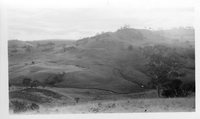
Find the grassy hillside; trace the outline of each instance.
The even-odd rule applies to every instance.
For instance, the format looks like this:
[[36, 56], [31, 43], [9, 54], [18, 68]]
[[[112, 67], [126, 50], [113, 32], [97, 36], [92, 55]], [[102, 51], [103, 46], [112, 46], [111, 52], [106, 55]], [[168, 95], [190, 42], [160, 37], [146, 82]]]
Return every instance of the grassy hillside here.
[[[185, 30], [177, 29], [176, 32], [168, 30], [169, 31], [153, 31], [141, 29], [133, 29], [128, 28], [124, 29], [121, 29], [114, 32], [103, 33], [95, 36], [82, 39], [77, 41], [59, 40], [29, 41], [31, 42], [12, 40], [8, 42], [9, 64], [9, 83], [12, 85], [22, 85], [22, 81], [26, 76], [33, 80], [37, 80], [45, 84], [51, 80], [55, 80], [60, 74], [64, 74], [61, 81], [56, 83], [54, 86], [61, 87], [101, 89], [108, 90], [120, 93], [124, 93], [135, 92], [143, 90], [149, 86], [150, 79], [146, 74], [145, 65], [148, 60], [147, 55], [154, 51], [153, 47], [157, 45], [163, 45], [170, 49], [165, 52], [177, 52], [185, 63], [186, 76], [183, 77], [183, 81], [194, 81], [195, 64], [194, 49], [194, 31], [190, 29]], [[141, 87], [142, 84], [146, 87]], [[124, 77], [121, 73], [125, 75]]]

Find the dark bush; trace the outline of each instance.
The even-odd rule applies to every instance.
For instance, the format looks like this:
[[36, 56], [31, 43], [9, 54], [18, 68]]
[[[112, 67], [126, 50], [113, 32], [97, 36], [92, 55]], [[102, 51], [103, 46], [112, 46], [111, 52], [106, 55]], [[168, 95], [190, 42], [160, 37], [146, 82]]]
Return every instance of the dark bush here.
[[16, 101], [11, 101], [11, 106], [13, 109], [14, 113], [24, 112], [27, 111], [28, 107], [27, 109], [27, 103], [22, 101], [18, 101], [14, 100]]
[[13, 112], [16, 113], [24, 112], [30, 110], [38, 110], [39, 109], [39, 105], [38, 105], [34, 103], [28, 104], [28, 103], [24, 101], [20, 101], [14, 100], [16, 101], [11, 101], [10, 106], [12, 109], [13, 107]]
[[182, 81], [178, 79], [174, 79], [176, 80], [170, 80], [164, 83], [163, 86], [165, 88], [162, 92], [162, 96], [167, 97], [182, 97], [187, 96], [187, 93], [182, 89], [181, 84], [182, 86]]
[[167, 97], [175, 97], [175, 95], [176, 95], [174, 90], [163, 90], [162, 95], [162, 96]]
[[179, 80], [176, 80], [172, 81], [164, 85], [166, 87], [168, 87], [162, 91], [162, 96], [167, 97], [183, 97], [187, 96], [193, 92], [195, 92], [195, 82], [186, 83], [182, 85], [181, 86], [182, 82]]
[[32, 81], [30, 85], [32, 87], [30, 88], [37, 87], [41, 84], [38, 80], [33, 80], [35, 81]]
[[189, 83], [183, 84], [182, 89], [183, 90], [186, 92], [195, 92], [195, 82], [191, 82]]
[[29, 78], [24, 78], [22, 82], [22, 83], [25, 87], [29, 87], [31, 85], [31, 81], [33, 81]]
[[39, 106], [37, 104], [33, 103], [32, 103], [29, 108], [32, 110], [38, 110], [39, 108]]
[[57, 82], [58, 83], [59, 83], [63, 81], [65, 79], [63, 78], [65, 74], [64, 72], [61, 74], [57, 74], [46, 79], [44, 83], [50, 86], [55, 86]]
[[182, 83], [182, 81], [178, 79], [173, 79], [175, 80], [171, 80], [164, 82], [166, 83], [161, 84], [163, 85], [163, 87], [173, 90], [177, 90], [181, 88], [180, 87]]

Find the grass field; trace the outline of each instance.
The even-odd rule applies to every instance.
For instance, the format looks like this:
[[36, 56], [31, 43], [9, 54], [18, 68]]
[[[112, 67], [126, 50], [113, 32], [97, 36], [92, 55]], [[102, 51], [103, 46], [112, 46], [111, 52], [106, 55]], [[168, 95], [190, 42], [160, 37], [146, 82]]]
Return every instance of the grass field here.
[[[43, 107], [37, 112], [36, 113], [122, 113], [141, 112], [186, 112], [195, 111], [195, 109], [194, 98], [180, 98], [164, 99], [166, 98], [159, 99], [153, 98], [151, 99], [131, 99], [123, 100], [109, 101], [103, 100], [105, 101], [97, 101], [86, 103], [73, 105], [67, 106], [58, 107], [48, 108]], [[36, 112], [28, 112], [30, 113], [34, 113]]]
[[[191, 96], [182, 98], [158, 98], [154, 90], [137, 93], [123, 94], [117, 94], [105, 91], [86, 89], [61, 88], [44, 88], [46, 89], [38, 88], [33, 89], [30, 88], [26, 89], [21, 89], [14, 91], [10, 91], [10, 101], [15, 100], [19, 100], [30, 103], [35, 103], [39, 105], [39, 109], [35, 110], [27, 110], [20, 113], [27, 114], [36, 114], [59, 113], [114, 113], [147, 112], [186, 112], [195, 111], [195, 97]], [[12, 106], [10, 109], [10, 114], [14, 113]], [[76, 98], [79, 98], [77, 102]]]

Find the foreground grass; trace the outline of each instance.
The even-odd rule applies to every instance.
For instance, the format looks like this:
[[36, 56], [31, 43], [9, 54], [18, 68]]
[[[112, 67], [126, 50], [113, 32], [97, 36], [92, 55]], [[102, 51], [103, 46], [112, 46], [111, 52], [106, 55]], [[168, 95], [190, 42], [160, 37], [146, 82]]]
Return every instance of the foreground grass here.
[[107, 101], [103, 100], [99, 101], [96, 101], [85, 103], [78, 104], [65, 106], [49, 107], [43, 107], [41, 106], [39, 110], [37, 112], [31, 111], [33, 112], [26, 112], [26, 114], [41, 114], [64, 113], [62, 114], [67, 113], [122, 113], [141, 112], [191, 112], [195, 111], [195, 101], [194, 97], [189, 97], [191, 98], [165, 98], [155, 99], [131, 99], [127, 100]]
[[52, 100], [52, 98], [57, 99], [61, 99], [63, 96], [59, 94], [49, 90], [44, 89], [32, 88], [26, 88], [28, 89], [24, 89], [15, 91], [9, 92], [9, 95], [10, 99], [14, 99], [15, 98], [19, 99], [26, 100], [38, 103], [50, 103]]
[[[35, 103], [39, 105], [39, 109], [35, 110], [29, 110], [20, 113], [30, 114], [34, 114], [65, 113], [116, 113], [147, 112], [186, 112], [195, 111], [195, 97], [196, 96], [192, 95], [188, 97], [180, 98], [158, 98], [156, 95], [156, 91], [152, 90], [138, 93], [126, 94], [111, 94], [104, 92], [104, 93], [94, 90], [67, 89], [57, 88], [48, 88], [44, 89], [34, 88], [30, 88], [26, 89], [23, 89], [10, 92], [10, 101], [15, 100], [26, 101], [23, 103]], [[77, 103], [74, 99], [78, 97], [80, 99]], [[12, 107], [10, 111], [12, 114]]]

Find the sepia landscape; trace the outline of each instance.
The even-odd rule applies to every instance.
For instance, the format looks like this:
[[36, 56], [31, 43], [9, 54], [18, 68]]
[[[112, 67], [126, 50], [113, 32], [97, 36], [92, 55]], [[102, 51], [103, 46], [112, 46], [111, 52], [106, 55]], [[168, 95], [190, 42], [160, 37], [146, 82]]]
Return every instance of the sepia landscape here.
[[9, 99], [10, 113], [35, 114], [62, 113], [108, 113], [141, 112], [186, 112], [195, 111], [195, 47], [194, 28], [190, 27], [182, 27], [165, 30], [136, 29], [126, 25], [113, 32], [103, 32], [90, 37], [86, 37], [78, 40], [56, 39], [41, 40], [35, 41], [21, 41], [16, 39], [8, 41], [9, 67]]

